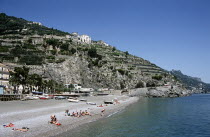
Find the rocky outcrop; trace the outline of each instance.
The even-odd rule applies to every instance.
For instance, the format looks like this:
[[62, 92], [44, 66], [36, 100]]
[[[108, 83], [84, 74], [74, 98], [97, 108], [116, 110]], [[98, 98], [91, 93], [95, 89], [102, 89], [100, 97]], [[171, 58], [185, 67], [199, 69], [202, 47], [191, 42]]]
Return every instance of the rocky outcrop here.
[[185, 88], [177, 87], [173, 87], [173, 90], [171, 87], [163, 86], [163, 87], [147, 88], [142, 88], [134, 89], [130, 90], [130, 96], [136, 96], [153, 97], [176, 97], [187, 96], [192, 94], [192, 91], [184, 89]]

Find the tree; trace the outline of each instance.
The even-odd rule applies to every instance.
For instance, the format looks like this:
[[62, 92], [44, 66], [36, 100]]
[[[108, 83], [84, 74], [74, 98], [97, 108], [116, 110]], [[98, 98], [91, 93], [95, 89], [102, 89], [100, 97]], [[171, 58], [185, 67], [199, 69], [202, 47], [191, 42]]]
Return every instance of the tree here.
[[144, 83], [141, 81], [139, 81], [135, 87], [136, 88], [143, 88], [144, 87]]
[[124, 52], [126, 56], [126, 58], [129, 54], [127, 50], [126, 52]]
[[69, 44], [67, 43], [63, 43], [60, 48], [63, 50], [67, 51], [69, 48]]
[[18, 88], [21, 84], [23, 87], [23, 93], [25, 93], [25, 87], [27, 84], [28, 79], [27, 81], [29, 74], [28, 76], [29, 72], [29, 68], [28, 68], [24, 66], [22, 68], [20, 67], [15, 67], [14, 72], [10, 72], [11, 77], [10, 78], [10, 82], [18, 86]]
[[76, 50], [75, 48], [71, 48], [70, 52], [73, 54], [77, 51]]
[[96, 48], [92, 48], [88, 50], [88, 55], [93, 58], [96, 58], [98, 56], [97, 51], [97, 49]]
[[46, 42], [48, 45], [52, 45], [55, 50], [55, 47], [58, 47], [60, 43], [59, 44], [59, 40], [51, 38], [52, 39], [47, 39]]
[[116, 49], [116, 47], [113, 47], [112, 49], [113, 53]]

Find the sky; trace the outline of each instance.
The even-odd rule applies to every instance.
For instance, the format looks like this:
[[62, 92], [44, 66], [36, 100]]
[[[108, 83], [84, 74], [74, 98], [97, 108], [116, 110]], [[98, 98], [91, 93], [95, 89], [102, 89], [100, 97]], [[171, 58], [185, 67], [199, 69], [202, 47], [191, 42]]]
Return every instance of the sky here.
[[171, 69], [181, 70], [184, 74], [195, 77], [200, 77], [205, 82], [210, 83], [210, 7], [210, 0], [0, 0], [0, 11], [10, 16], [14, 16], [26, 19], [27, 20], [39, 22], [46, 26], [51, 27], [67, 32], [77, 32], [80, 34], [87, 34], [94, 40], [102, 40], [122, 51], [127, 51], [131, 54], [141, 57], [167, 70], [173, 70]]

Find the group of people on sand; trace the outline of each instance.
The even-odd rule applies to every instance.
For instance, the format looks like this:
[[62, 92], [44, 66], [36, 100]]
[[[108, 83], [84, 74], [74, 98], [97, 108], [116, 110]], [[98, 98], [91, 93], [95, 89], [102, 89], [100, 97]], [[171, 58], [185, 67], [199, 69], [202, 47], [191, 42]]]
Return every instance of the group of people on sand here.
[[[12, 130], [17, 131], [27, 132], [29, 129], [28, 127], [23, 127], [21, 128], [12, 128]], [[12, 123], [10, 123], [6, 125], [3, 125], [3, 127], [7, 128], [8, 127], [12, 127], [16, 126]]]
[[87, 115], [91, 116], [90, 111], [89, 113], [86, 109], [85, 111], [80, 110], [80, 112], [76, 111], [77, 112], [72, 112], [72, 114], [68, 111], [70, 110], [66, 110], [65, 113], [65, 115], [75, 117], [81, 117]]

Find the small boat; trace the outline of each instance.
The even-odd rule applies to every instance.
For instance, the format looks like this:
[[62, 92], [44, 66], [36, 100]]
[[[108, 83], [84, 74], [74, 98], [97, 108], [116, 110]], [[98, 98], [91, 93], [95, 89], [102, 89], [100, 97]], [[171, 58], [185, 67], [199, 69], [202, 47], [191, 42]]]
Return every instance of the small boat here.
[[55, 99], [58, 100], [66, 99], [66, 97], [62, 96], [56, 96]]
[[85, 99], [80, 99], [80, 101], [87, 102], [87, 100]]
[[31, 96], [29, 95], [27, 96], [23, 99], [28, 100], [36, 100], [40, 98], [36, 96]]
[[40, 98], [37, 96], [33, 96], [33, 100], [36, 100]]
[[45, 100], [50, 98], [47, 96], [40, 96], [39, 99], [42, 99]]
[[110, 94], [105, 93], [99, 93], [96, 95], [101, 96], [106, 96]]
[[80, 101], [76, 99], [68, 99], [69, 103], [70, 102], [78, 103]]
[[96, 105], [96, 103], [92, 102], [87, 102], [86, 104], [92, 105]]
[[114, 104], [114, 102], [112, 101], [104, 101], [104, 104]]
[[33, 96], [28, 96], [30, 95], [27, 96], [23, 99], [29, 100], [33, 100], [34, 99]]

